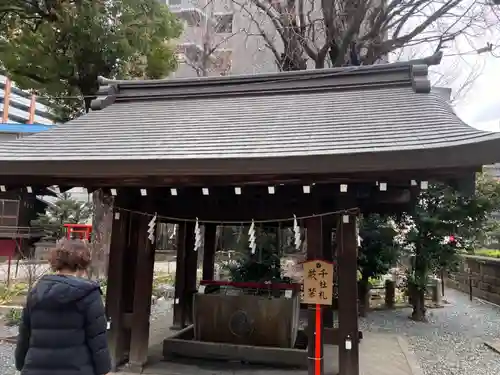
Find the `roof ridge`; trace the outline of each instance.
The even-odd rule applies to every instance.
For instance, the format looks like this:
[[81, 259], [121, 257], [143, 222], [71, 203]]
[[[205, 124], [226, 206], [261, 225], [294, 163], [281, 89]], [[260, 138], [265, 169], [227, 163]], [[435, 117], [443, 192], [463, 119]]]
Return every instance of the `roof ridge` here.
[[98, 94], [98, 98], [93, 101], [91, 106], [93, 110], [100, 110], [117, 101], [129, 101], [151, 99], [193, 98], [235, 95], [271, 95], [279, 93], [289, 93], [329, 90], [341, 90], [395, 86], [410, 86], [418, 93], [429, 93], [431, 86], [428, 77], [428, 65], [401, 63], [393, 63], [367, 66], [361, 66], [300, 71], [217, 77], [208, 77], [175, 79], [139, 80], [111, 80], [99, 76], [100, 88]]

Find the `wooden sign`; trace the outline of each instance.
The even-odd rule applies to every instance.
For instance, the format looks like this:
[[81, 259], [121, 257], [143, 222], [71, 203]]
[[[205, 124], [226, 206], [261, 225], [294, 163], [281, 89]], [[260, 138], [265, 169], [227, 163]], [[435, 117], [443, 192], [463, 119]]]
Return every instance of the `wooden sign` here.
[[312, 304], [331, 305], [332, 303], [333, 287], [333, 264], [329, 262], [320, 260], [310, 260], [303, 263], [303, 297], [302, 302], [306, 304]]

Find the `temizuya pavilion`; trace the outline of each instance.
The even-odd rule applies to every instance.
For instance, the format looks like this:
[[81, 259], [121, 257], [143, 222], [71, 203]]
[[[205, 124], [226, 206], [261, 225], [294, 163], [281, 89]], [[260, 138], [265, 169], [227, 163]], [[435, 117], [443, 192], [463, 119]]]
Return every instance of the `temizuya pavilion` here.
[[[336, 253], [338, 289], [338, 327], [332, 340], [339, 344], [339, 366], [341, 375], [359, 374], [358, 346], [356, 254], [356, 214], [366, 212], [400, 211], [411, 206], [418, 191], [432, 181], [446, 180], [472, 188], [474, 175], [483, 165], [500, 161], [500, 133], [490, 133], [471, 128], [459, 119], [444, 97], [431, 91], [427, 65], [398, 64], [242, 76], [175, 80], [127, 81], [101, 80], [100, 96], [93, 103], [91, 113], [45, 132], [0, 145], [0, 184], [8, 190], [59, 185], [62, 189], [79, 186], [115, 195], [115, 211], [110, 251], [107, 310], [112, 322], [110, 336], [113, 358], [117, 364], [128, 361], [130, 369], [141, 370], [147, 359], [154, 247], [147, 239], [150, 216], [133, 213], [140, 212], [178, 218], [179, 228], [174, 320], [164, 324], [184, 327], [192, 321], [192, 296], [196, 291], [197, 253], [193, 251], [195, 218], [206, 220], [203, 279], [213, 278], [215, 222], [260, 220], [304, 216], [345, 209], [351, 220], [326, 220], [317, 216], [306, 219], [308, 256], [312, 258], [332, 258], [332, 228], [337, 227], [337, 243], [343, 250]], [[343, 344], [348, 337], [355, 338], [350, 348]], [[331, 327], [331, 318], [325, 313], [324, 324]]]

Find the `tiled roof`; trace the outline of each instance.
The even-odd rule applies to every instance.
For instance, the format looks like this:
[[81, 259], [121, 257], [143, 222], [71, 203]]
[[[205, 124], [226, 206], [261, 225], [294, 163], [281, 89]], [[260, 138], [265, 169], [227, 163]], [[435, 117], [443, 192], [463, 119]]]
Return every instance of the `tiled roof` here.
[[136, 160], [177, 160], [266, 158], [317, 155], [343, 155], [411, 150], [420, 151], [500, 139], [500, 134], [476, 130], [459, 119], [442, 95], [430, 91], [426, 66], [387, 65], [353, 69], [336, 69], [284, 74], [181, 80], [141, 81], [103, 81], [103, 91], [111, 95], [94, 103], [95, 108], [103, 107], [68, 123], [29, 137], [0, 145], [0, 161]]

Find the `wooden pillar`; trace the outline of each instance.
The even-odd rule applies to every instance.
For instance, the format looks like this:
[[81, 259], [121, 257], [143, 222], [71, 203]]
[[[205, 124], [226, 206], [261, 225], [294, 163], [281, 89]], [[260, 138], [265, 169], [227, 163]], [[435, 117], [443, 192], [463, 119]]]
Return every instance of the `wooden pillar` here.
[[195, 222], [188, 222], [186, 225], [185, 248], [186, 255], [185, 290], [186, 322], [188, 325], [193, 323], [193, 297], [197, 290], [197, 280], [198, 258], [198, 252], [194, 250], [195, 240]]
[[124, 315], [128, 304], [126, 300], [129, 295], [125, 292], [126, 258], [126, 253], [129, 225], [130, 213], [125, 211], [121, 212], [115, 210], [113, 214], [113, 219], [108, 268], [108, 277], [106, 299], [106, 314], [111, 324], [108, 336], [109, 348], [113, 366], [113, 371], [116, 371], [116, 367], [122, 364], [126, 361], [126, 354], [130, 341], [130, 337], [124, 324]]
[[215, 253], [216, 251], [216, 232], [217, 228], [216, 224], [205, 224], [204, 227], [204, 242], [203, 261], [203, 265], [202, 280], [213, 280], [214, 278]]
[[[322, 222], [321, 232], [322, 234], [322, 259], [333, 263], [332, 233], [334, 222], [334, 216], [327, 216], [322, 218], [321, 222]], [[333, 308], [330, 304], [329, 306], [323, 306], [323, 323], [326, 328], [333, 328], [334, 324], [333, 312]]]
[[[319, 375], [315, 372], [316, 366], [316, 358], [319, 352], [320, 359], [324, 357], [323, 348], [324, 327], [322, 320], [322, 313], [316, 314], [316, 306], [308, 306], [308, 324], [307, 328], [308, 344], [308, 375]], [[322, 231], [321, 217], [315, 217], [306, 219], [307, 237], [307, 257], [309, 260], [314, 259], [321, 259], [322, 255]], [[323, 374], [324, 360], [322, 359], [320, 363], [321, 370], [320, 374]], [[319, 336], [319, 341], [317, 338], [317, 333]], [[319, 345], [319, 351], [316, 350]]]
[[186, 223], [178, 223], [177, 240], [177, 252], [176, 261], [175, 284], [173, 324], [172, 329], [183, 329], [186, 325], [185, 300], [185, 284], [186, 260], [185, 251]]
[[148, 225], [152, 218], [151, 216], [141, 215], [139, 225], [136, 229], [138, 232], [138, 240], [136, 244], [136, 267], [135, 278], [134, 297], [131, 333], [131, 340], [129, 358], [129, 370], [140, 373], [147, 361], [148, 356], [151, 304], [155, 251], [155, 247], [148, 237]]
[[337, 234], [338, 285], [339, 301], [339, 359], [339, 375], [359, 375], [359, 348], [357, 286], [357, 247], [356, 224], [356, 215], [340, 215]]

